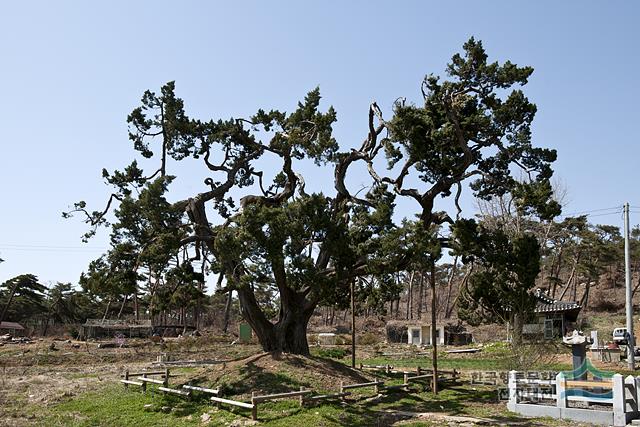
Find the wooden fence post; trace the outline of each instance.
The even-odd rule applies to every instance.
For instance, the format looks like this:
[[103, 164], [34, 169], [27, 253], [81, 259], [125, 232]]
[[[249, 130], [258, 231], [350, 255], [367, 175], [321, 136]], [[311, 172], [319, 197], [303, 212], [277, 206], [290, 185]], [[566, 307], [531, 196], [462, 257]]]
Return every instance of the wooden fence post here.
[[340, 383], [340, 393], [344, 393], [344, 383], [342, 380]]
[[[299, 396], [299, 401], [300, 407], [303, 407], [304, 401], [304, 396], [302, 395]], [[304, 386], [300, 386], [300, 391], [305, 391], [305, 390]]]
[[379, 390], [378, 379], [377, 377], [374, 377], [375, 384], [374, 387], [374, 392], [377, 394], [379, 394]]
[[251, 409], [252, 420], [256, 420], [258, 419], [257, 414], [257, 403], [255, 400], [255, 392], [252, 392], [251, 402], [253, 406]]
[[167, 387], [169, 386], [169, 377], [170, 373], [169, 368], [165, 368], [165, 375], [164, 382], [164, 386]]
[[[127, 369], [124, 374], [124, 379], [128, 381], [129, 379], [129, 370]], [[124, 384], [125, 389], [128, 389], [128, 385], [129, 384], [125, 383]]]
[[[142, 381], [141, 389], [143, 393], [146, 393], [147, 387], [147, 383], [146, 381]], [[143, 373], [142, 376], [143, 378], [147, 378], [147, 374], [145, 373]]]

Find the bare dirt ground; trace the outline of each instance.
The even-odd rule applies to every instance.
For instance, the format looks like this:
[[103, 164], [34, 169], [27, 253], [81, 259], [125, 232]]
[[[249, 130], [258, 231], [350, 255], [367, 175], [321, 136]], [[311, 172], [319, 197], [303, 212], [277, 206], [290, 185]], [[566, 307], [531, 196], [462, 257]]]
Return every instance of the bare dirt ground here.
[[258, 351], [258, 347], [254, 345], [233, 346], [226, 342], [222, 343], [211, 337], [169, 339], [162, 343], [154, 343], [149, 340], [137, 339], [128, 340], [123, 348], [99, 348], [106, 343], [112, 344], [112, 341], [98, 342], [86, 342], [51, 339], [36, 339], [27, 344], [5, 344], [0, 347], [0, 425], [29, 425], [38, 408], [46, 408], [74, 396], [99, 389], [118, 379], [125, 369], [136, 370], [147, 369], [152, 367], [158, 356], [164, 353], [170, 353], [174, 359], [197, 361], [207, 359], [216, 359], [220, 360], [243, 358]]

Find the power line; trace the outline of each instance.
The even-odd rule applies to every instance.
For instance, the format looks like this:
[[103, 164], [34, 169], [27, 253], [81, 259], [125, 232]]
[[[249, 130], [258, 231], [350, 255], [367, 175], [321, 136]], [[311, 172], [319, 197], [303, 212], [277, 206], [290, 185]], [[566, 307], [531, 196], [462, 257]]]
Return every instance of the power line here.
[[611, 212], [611, 214], [622, 212], [622, 206], [620, 205], [621, 206], [617, 206], [606, 208], [604, 208], [589, 210], [574, 212], [566, 214], [564, 214], [560, 215], [564, 217], [575, 216], [585, 215], [590, 216], [597, 216], [595, 215], [589, 215], [595, 212], [599, 212], [610, 211], [615, 210], [615, 212]]
[[593, 214], [585, 215], [591, 218], [592, 217], [608, 216], [613, 215], [617, 215], [622, 213], [620, 212], [611, 212], [611, 213]]

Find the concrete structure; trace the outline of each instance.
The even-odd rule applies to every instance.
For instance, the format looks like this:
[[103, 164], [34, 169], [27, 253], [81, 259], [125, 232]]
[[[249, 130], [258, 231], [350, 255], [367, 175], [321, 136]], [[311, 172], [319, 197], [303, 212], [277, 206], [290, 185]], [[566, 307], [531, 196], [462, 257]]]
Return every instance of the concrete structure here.
[[599, 347], [599, 342], [597, 329], [593, 331], [592, 330], [590, 334], [591, 338], [591, 344], [590, 348], [593, 349], [598, 349]]
[[[572, 335], [563, 337], [563, 344], [570, 347], [572, 350], [572, 359], [574, 372], [578, 372], [585, 362], [586, 356], [586, 348], [590, 343], [584, 335], [577, 330], [574, 330]], [[587, 380], [587, 372], [586, 370], [576, 379]]]
[[[631, 421], [640, 417], [639, 407], [640, 377], [629, 376], [625, 378], [618, 374], [606, 381], [602, 379], [591, 381], [568, 380], [562, 372], [557, 375], [555, 380], [535, 380], [518, 378], [518, 373], [510, 370], [509, 377], [509, 401], [506, 407], [511, 411], [525, 416], [536, 417], [551, 417], [607, 426], [625, 426]], [[612, 409], [591, 409], [571, 407], [570, 402], [584, 402], [597, 404], [599, 408], [608, 406]], [[535, 386], [551, 388], [550, 391], [543, 392]]]
[[595, 360], [612, 363], [619, 363], [621, 360], [621, 356], [622, 350], [619, 348], [612, 348], [601, 347], [590, 350], [590, 357]]
[[331, 346], [336, 344], [336, 334], [334, 333], [319, 333], [318, 336], [318, 344], [320, 345], [324, 345]]
[[[408, 344], [419, 345], [432, 345], [431, 338], [431, 325], [411, 325], [407, 327]], [[437, 341], [437, 345], [445, 345], [445, 331], [444, 326], [439, 326], [436, 331]]]

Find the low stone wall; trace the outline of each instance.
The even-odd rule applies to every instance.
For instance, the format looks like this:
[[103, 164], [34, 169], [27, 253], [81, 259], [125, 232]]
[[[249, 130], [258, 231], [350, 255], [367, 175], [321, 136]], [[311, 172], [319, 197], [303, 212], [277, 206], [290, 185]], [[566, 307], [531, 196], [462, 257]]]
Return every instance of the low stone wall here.
[[[588, 409], [570, 408], [561, 408], [554, 406], [550, 406], [534, 404], [514, 403], [511, 402], [506, 405], [509, 410], [524, 416], [535, 417], [550, 417], [558, 419], [568, 419], [576, 421], [609, 426], [610, 425], [619, 425], [621, 424], [614, 424], [614, 413], [610, 411]], [[621, 425], [626, 425], [626, 423]]]

